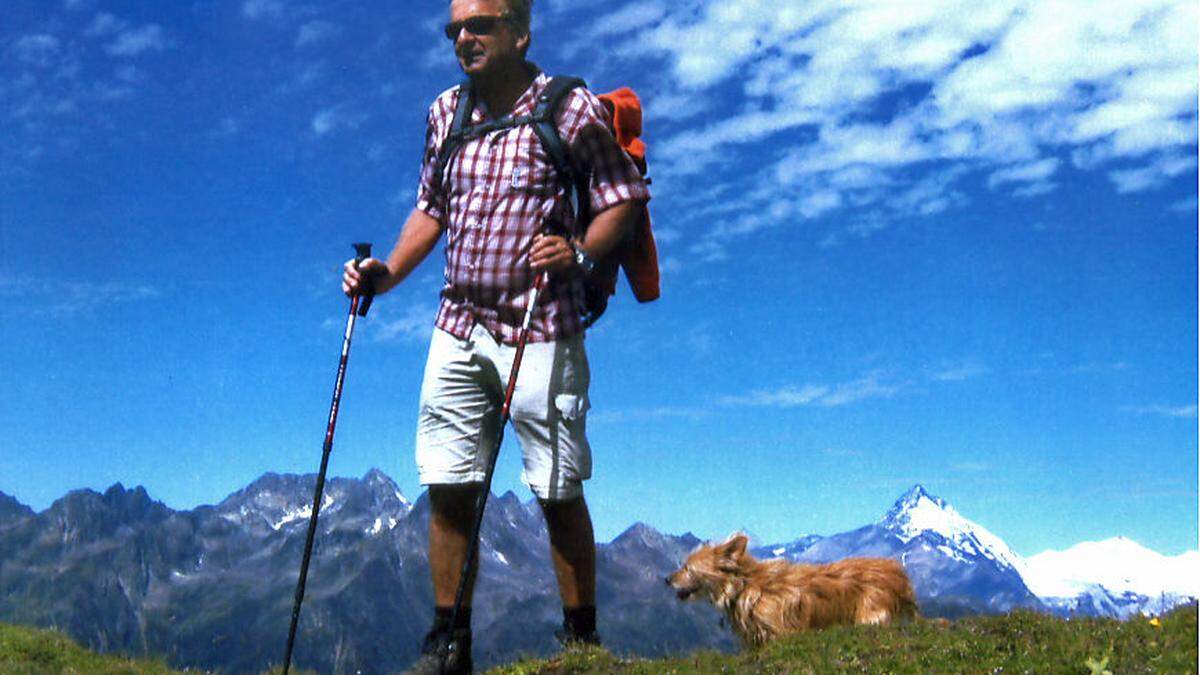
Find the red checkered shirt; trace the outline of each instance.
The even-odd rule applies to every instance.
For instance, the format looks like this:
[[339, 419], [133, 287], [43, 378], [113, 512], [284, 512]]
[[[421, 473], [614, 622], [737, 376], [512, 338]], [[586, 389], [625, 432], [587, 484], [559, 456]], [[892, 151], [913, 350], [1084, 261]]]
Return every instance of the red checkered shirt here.
[[[442, 93], [430, 107], [417, 208], [438, 220], [447, 233], [445, 279], [435, 326], [466, 340], [477, 321], [502, 343], [515, 343], [535, 277], [529, 263], [534, 236], [549, 226], [552, 231], [578, 234], [569, 192], [529, 124], [495, 131], [464, 143], [448, 161], [442, 181], [435, 177], [437, 158], [451, 126], [459, 95], [458, 86]], [[625, 201], [649, 199], [650, 194], [637, 168], [619, 146], [607, 126], [604, 108], [594, 94], [577, 87], [561, 101], [555, 122], [575, 168], [591, 174], [589, 197], [593, 215]], [[534, 342], [564, 339], [582, 331], [580, 312], [584, 302], [584, 280], [577, 274], [553, 275], [539, 297], [531, 322], [529, 340]], [[530, 87], [516, 100], [512, 116], [531, 114], [537, 97], [551, 79], [539, 71]], [[478, 104], [470, 122], [477, 125], [490, 119]]]

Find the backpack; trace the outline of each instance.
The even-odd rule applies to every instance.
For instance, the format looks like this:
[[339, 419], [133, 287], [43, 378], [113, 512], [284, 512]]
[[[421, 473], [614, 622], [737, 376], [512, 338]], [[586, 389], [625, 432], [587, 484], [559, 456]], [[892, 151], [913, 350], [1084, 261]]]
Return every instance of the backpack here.
[[[497, 130], [530, 125], [543, 147], [561, 182], [566, 184], [578, 224], [585, 230], [591, 220], [589, 191], [590, 175], [577, 172], [570, 163], [568, 150], [554, 122], [558, 108], [569, 92], [578, 87], [587, 88], [583, 79], [567, 76], [554, 76], [539, 95], [532, 113], [527, 115], [510, 115], [475, 125], [469, 123], [476, 104], [475, 95], [469, 80], [460, 85], [460, 94], [449, 133], [437, 157], [434, 176], [441, 180], [452, 155], [467, 142]], [[659, 297], [657, 255], [647, 212], [643, 213], [637, 228], [613, 252], [598, 260], [592, 273], [585, 278], [585, 295], [581, 318], [584, 329], [590, 327], [606, 310], [609, 299], [615, 292], [618, 267], [623, 267], [635, 296], [642, 303]], [[620, 111], [614, 111], [614, 105], [628, 109], [630, 97], [636, 107], [637, 131], [621, 145], [645, 177], [647, 169], [644, 157], [644, 144], [636, 138], [640, 133], [640, 104], [631, 90], [624, 89], [600, 96], [610, 113], [609, 128], [616, 136], [631, 136], [629, 131], [619, 135], [613, 124]], [[614, 104], [613, 95], [622, 99]]]

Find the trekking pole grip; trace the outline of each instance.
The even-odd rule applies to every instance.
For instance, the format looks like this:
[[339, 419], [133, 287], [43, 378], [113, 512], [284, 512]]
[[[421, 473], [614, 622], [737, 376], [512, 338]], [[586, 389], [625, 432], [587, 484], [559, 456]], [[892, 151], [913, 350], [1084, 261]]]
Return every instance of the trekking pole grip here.
[[[372, 303], [374, 295], [373, 280], [370, 276], [365, 276], [362, 280], [364, 289], [361, 294], [364, 296], [357, 312], [358, 316], [365, 317]], [[371, 252], [372, 244], [367, 242], [352, 244], [356, 252], [356, 266], [371, 257]]]

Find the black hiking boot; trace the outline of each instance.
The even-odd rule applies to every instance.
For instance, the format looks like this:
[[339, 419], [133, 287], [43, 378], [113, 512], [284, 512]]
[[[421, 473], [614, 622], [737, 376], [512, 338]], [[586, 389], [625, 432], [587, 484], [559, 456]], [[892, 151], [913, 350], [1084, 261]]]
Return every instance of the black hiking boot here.
[[555, 638], [565, 650], [585, 646], [600, 646], [601, 642], [600, 638], [596, 631], [596, 611], [594, 605], [572, 609], [564, 608], [563, 612], [564, 620], [561, 627], [555, 631]]
[[601, 646], [601, 641], [599, 635], [595, 630], [585, 633], [581, 633], [574, 630], [565, 621], [563, 626], [555, 630], [555, 638], [563, 649], [572, 649], [587, 645], [588, 646]]
[[436, 627], [425, 636], [420, 657], [403, 675], [452, 675], [469, 674], [474, 671], [471, 657], [471, 634], [469, 629], [460, 629], [450, 632]]

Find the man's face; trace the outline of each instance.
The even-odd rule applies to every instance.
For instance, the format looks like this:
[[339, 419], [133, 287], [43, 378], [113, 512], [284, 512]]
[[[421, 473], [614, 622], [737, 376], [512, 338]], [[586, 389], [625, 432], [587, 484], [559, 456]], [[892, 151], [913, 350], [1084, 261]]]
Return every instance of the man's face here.
[[529, 39], [529, 35], [518, 35], [510, 21], [499, 20], [507, 8], [505, 0], [452, 0], [450, 8], [450, 24], [458, 28], [454, 37], [455, 52], [463, 72], [472, 77], [487, 77], [509, 62], [523, 62], [521, 51]]

